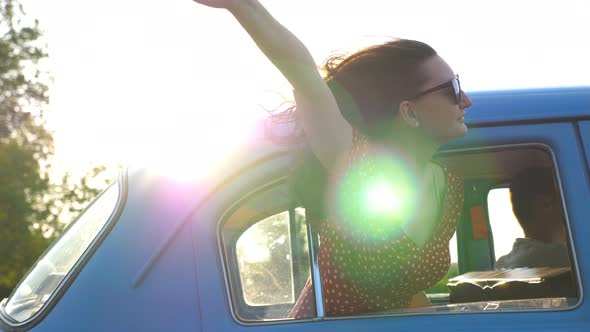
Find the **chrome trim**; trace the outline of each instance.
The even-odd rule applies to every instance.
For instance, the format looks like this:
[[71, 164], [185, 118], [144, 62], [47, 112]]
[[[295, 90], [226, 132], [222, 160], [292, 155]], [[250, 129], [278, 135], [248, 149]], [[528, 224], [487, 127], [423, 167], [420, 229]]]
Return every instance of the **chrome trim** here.
[[307, 222], [307, 217], [306, 219], [307, 229], [308, 245], [310, 257], [311, 265], [311, 274], [314, 291], [316, 306], [317, 316], [314, 320], [320, 320], [325, 318], [325, 313], [322, 287], [320, 270], [319, 269], [319, 258], [318, 260], [319, 252], [319, 243], [317, 235], [312, 228], [311, 223]]

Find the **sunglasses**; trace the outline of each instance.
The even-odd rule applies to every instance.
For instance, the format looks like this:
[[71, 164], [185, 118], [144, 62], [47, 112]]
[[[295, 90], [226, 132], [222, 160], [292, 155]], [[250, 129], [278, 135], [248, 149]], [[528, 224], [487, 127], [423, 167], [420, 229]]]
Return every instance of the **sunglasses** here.
[[461, 101], [461, 94], [462, 96], [459, 78], [459, 75], [457, 75], [447, 82], [441, 84], [429, 89], [419, 93], [412, 98], [409, 99], [415, 99], [430, 93], [450, 87], [454, 88], [453, 89], [454, 96], [454, 100], [457, 105], [459, 105]]

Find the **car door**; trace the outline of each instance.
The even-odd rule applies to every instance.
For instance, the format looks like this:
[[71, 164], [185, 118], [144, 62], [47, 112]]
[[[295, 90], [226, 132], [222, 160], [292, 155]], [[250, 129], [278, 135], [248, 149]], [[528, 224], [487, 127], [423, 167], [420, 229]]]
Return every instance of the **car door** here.
[[[588, 293], [581, 285], [588, 282], [588, 276], [579, 274], [588, 266], [587, 243], [580, 234], [587, 233], [588, 202], [590, 198], [587, 170], [578, 143], [578, 138], [573, 122], [535, 124], [512, 124], [473, 128], [467, 136], [446, 147], [444, 153], [459, 155], [502, 149], [517, 149], [533, 146], [543, 147], [550, 155], [557, 170], [561, 195], [563, 195], [574, 259], [574, 272], [579, 296], [559, 302], [551, 299], [534, 302], [520, 307], [513, 301], [474, 304], [458, 303], [419, 310], [400, 311], [352, 317], [317, 317], [300, 321], [290, 319], [282, 304], [276, 304], [277, 311], [264, 318], [268, 310], [245, 317], [239, 313], [241, 302], [236, 298], [244, 294], [244, 279], [241, 275], [239, 264], [228, 263], [228, 256], [235, 255], [238, 250], [227, 250], [224, 232], [245, 232], [250, 223], [242, 226], [233, 219], [236, 211], [240, 211], [236, 220], [264, 220], [269, 216], [275, 216], [286, 211], [285, 217], [291, 214], [287, 190], [273, 192], [271, 187], [283, 185], [289, 169], [289, 159], [285, 156], [267, 159], [241, 171], [238, 176], [226, 182], [193, 216], [193, 236], [203, 331], [239, 331], [243, 330], [294, 331], [356, 331], [360, 329], [379, 331], [410, 330], [471, 331], [475, 329], [519, 331], [528, 330], [542, 331], [583, 330], [589, 326], [588, 306], [580, 300]], [[244, 200], [259, 193], [269, 194], [258, 202], [268, 201], [268, 211], [238, 210]], [[282, 202], [275, 206], [272, 202], [284, 194]], [[235, 227], [223, 228], [224, 223], [231, 222]], [[315, 267], [312, 262], [309, 275], [313, 275]], [[299, 295], [295, 294], [285, 302], [293, 301]], [[322, 290], [315, 284], [316, 296]], [[265, 251], [260, 257], [269, 257], [269, 253]], [[242, 289], [231, 284], [242, 283]], [[295, 292], [294, 287], [285, 293]], [[286, 208], [281, 213], [281, 204]]]
[[587, 121], [579, 121], [578, 124], [578, 131], [580, 135], [582, 143], [584, 154], [585, 152], [587, 167], [590, 167], [590, 121], [586, 120]]

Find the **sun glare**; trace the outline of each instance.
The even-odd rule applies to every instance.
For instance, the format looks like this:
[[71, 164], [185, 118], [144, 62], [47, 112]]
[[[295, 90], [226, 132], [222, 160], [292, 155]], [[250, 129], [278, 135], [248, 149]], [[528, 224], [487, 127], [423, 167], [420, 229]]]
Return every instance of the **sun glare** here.
[[[212, 117], [207, 119], [187, 118], [173, 126], [158, 125], [144, 126], [142, 130], [137, 132], [138, 136], [143, 137], [144, 144], [136, 144], [131, 153], [126, 156], [128, 163], [147, 167], [155, 171], [179, 180], [190, 180], [202, 177], [212, 172], [233, 153], [240, 147], [257, 136], [258, 122], [254, 119], [241, 119], [238, 112], [231, 115], [231, 121], [223, 121], [219, 118]], [[153, 127], [159, 127], [155, 136], [154, 134]]]

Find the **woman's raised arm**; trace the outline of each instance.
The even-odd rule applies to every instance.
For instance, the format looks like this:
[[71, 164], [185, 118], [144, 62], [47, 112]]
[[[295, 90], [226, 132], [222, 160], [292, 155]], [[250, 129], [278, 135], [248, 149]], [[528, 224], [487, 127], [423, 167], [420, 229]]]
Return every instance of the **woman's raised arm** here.
[[349, 123], [342, 116], [332, 93], [319, 73], [318, 69], [310, 53], [303, 43], [288, 30], [272, 17], [268, 11], [256, 0], [193, 0], [197, 2], [214, 8], [224, 8], [230, 11], [266, 56], [281, 72], [293, 87], [296, 93], [297, 108], [300, 113], [302, 124], [309, 144], [315, 154], [325, 167], [330, 170], [336, 161], [350, 150], [352, 143], [352, 129]]

